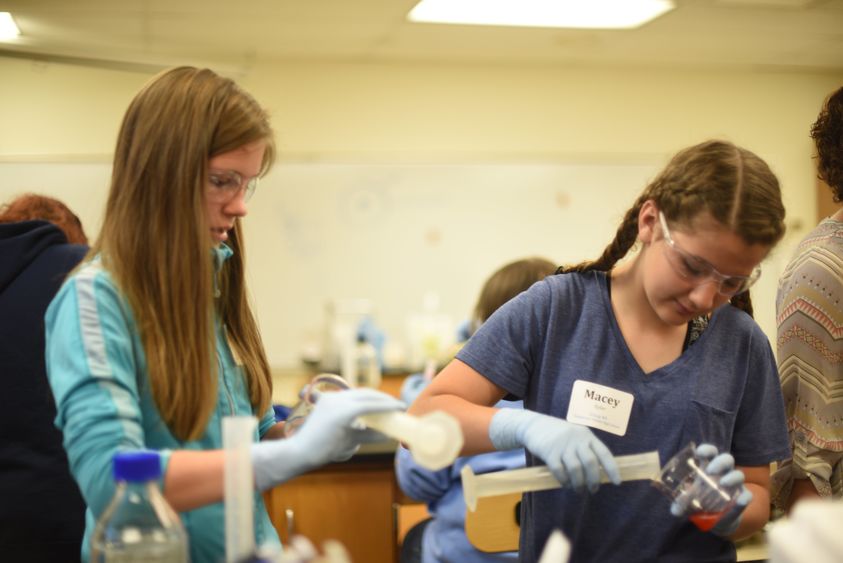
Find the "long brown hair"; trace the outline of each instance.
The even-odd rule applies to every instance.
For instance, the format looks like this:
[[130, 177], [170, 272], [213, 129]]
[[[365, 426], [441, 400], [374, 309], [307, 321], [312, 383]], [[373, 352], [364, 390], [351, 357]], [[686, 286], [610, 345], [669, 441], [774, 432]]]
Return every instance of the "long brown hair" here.
[[[561, 267], [560, 272], [608, 271], [631, 250], [638, 236], [638, 216], [643, 204], [652, 199], [669, 221], [689, 225], [701, 212], [707, 212], [717, 221], [742, 238], [746, 243], [774, 246], [785, 234], [785, 213], [778, 180], [765, 162], [752, 152], [725, 141], [712, 140], [684, 149], [674, 156], [664, 169], [645, 189], [626, 213], [614, 239], [598, 259], [573, 266]], [[731, 304], [753, 315], [749, 291], [731, 297]]]
[[110, 191], [103, 226], [89, 255], [98, 255], [128, 299], [137, 323], [147, 360], [150, 390], [162, 417], [173, 435], [182, 440], [197, 439], [202, 435], [216, 404], [217, 386], [214, 335], [215, 310], [226, 330], [229, 342], [243, 366], [253, 408], [260, 414], [270, 405], [271, 387], [268, 364], [256, 323], [247, 299], [244, 275], [244, 252], [238, 219], [227, 243], [234, 252], [217, 276], [219, 299], [214, 299], [213, 268], [204, 199], [208, 161], [215, 156], [255, 142], [266, 142], [261, 174], [267, 173], [275, 158], [273, 134], [266, 111], [234, 82], [207, 69], [181, 67], [162, 72], [149, 81], [133, 99], [124, 117], [115, 152]]

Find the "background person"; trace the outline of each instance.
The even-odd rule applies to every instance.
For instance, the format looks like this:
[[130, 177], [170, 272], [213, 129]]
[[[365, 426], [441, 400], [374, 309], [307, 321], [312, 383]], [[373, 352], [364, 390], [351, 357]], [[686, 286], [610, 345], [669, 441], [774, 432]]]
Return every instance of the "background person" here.
[[[787, 415], [793, 457], [780, 466], [773, 478], [774, 502], [780, 508], [787, 511], [801, 498], [843, 498], [843, 394], [839, 391], [843, 376], [843, 304], [843, 209], [822, 221], [799, 243], [794, 256], [780, 277], [776, 303], [778, 362]], [[843, 201], [843, 87], [829, 96], [810, 131], [816, 148], [819, 177], [831, 188], [835, 202]]]
[[0, 206], [0, 366], [3, 392], [0, 396], [0, 551], [4, 560], [35, 562], [68, 561], [78, 559], [84, 528], [85, 504], [69, 469], [61, 433], [52, 423], [57, 411], [47, 380], [44, 356], [44, 313], [68, 272], [78, 264], [87, 251], [87, 239], [79, 219], [68, 207], [59, 200], [35, 194], [26, 194]]
[[[407, 449], [399, 447], [396, 456], [396, 472], [400, 488], [410, 497], [426, 502], [431, 518], [420, 523], [409, 531], [402, 544], [401, 563], [421, 562], [429, 563], [450, 561], [464, 563], [500, 561], [518, 561], [518, 552], [484, 553], [474, 548], [467, 539], [465, 531], [466, 508], [460, 474], [462, 467], [469, 464], [476, 474], [520, 468], [525, 464], [524, 451], [516, 449], [457, 458], [453, 465], [437, 471], [425, 469], [416, 463]], [[547, 259], [535, 257], [511, 262], [495, 271], [484, 284], [475, 307], [470, 324], [473, 330], [482, 325], [496, 309], [535, 283], [556, 271], [556, 265]], [[400, 398], [409, 405], [429, 382], [422, 373], [407, 377]], [[522, 402], [502, 400], [496, 404], [496, 408], [522, 408]]]

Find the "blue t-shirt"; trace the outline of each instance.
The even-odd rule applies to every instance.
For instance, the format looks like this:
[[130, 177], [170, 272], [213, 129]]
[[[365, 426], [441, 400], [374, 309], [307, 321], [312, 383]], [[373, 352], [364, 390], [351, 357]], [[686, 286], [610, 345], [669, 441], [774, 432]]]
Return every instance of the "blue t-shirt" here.
[[[652, 372], [644, 373], [628, 348], [613, 314], [605, 273], [551, 275], [503, 306], [483, 325], [456, 357], [508, 392], [524, 400], [527, 409], [565, 419], [575, 381], [584, 380], [632, 394], [633, 402], [626, 432], [623, 437], [593, 428], [595, 434], [616, 456], [658, 450], [662, 464], [690, 442], [709, 443], [733, 454], [737, 465], [758, 466], [789, 457], [788, 438], [775, 360], [766, 336], [747, 314], [731, 306], [717, 308], [702, 336], [675, 361]], [[525, 494], [522, 506], [521, 561], [536, 561], [553, 528], [560, 528], [572, 543], [571, 562], [734, 561], [735, 554], [732, 542], [698, 530], [689, 521], [671, 516], [668, 499], [646, 481], [631, 481], [617, 486], [603, 485], [595, 495], [564, 489]], [[528, 453], [528, 466], [544, 463]]]

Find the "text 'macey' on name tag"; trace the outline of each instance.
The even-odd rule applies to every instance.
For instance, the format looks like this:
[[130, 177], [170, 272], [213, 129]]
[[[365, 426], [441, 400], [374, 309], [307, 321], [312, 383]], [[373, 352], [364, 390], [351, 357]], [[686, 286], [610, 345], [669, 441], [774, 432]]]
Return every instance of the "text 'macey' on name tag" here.
[[621, 436], [625, 435], [627, 428], [634, 398], [632, 394], [609, 387], [582, 380], [576, 380], [574, 383], [566, 419], [567, 421], [606, 431]]

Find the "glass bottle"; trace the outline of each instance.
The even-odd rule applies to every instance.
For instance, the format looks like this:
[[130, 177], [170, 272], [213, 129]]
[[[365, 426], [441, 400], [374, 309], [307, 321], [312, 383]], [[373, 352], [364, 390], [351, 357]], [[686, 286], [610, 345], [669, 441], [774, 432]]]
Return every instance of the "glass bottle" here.
[[113, 463], [113, 474], [117, 484], [115, 495], [99, 520], [92, 537], [91, 563], [133, 563], [137, 562], [184, 563], [189, 561], [187, 536], [180, 518], [163, 497], [157, 482], [161, 475], [159, 454], [153, 451], [142, 450], [116, 453]]

